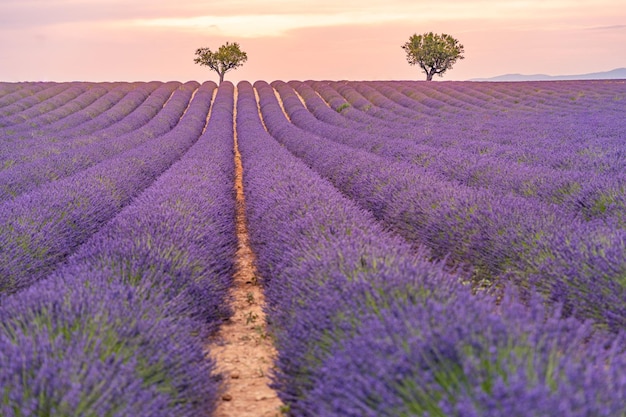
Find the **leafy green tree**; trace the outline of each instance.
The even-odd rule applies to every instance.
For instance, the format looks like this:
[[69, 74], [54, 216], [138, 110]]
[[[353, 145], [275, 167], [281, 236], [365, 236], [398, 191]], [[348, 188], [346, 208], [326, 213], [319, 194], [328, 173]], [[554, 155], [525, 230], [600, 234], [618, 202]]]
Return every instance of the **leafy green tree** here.
[[440, 35], [429, 32], [421, 35], [414, 34], [410, 38], [402, 47], [405, 51], [410, 65], [419, 65], [426, 74], [427, 81], [431, 81], [435, 73], [442, 77], [444, 72], [452, 68], [458, 59], [463, 59], [464, 47], [457, 39], [445, 33]]
[[212, 52], [209, 48], [198, 48], [194, 54], [198, 56], [194, 60], [194, 62], [203, 66], [207, 66], [218, 73], [220, 85], [222, 83], [226, 72], [239, 67], [247, 60], [247, 54], [241, 50], [239, 44], [235, 42], [233, 43], [225, 42], [227, 43], [221, 46], [216, 52]]

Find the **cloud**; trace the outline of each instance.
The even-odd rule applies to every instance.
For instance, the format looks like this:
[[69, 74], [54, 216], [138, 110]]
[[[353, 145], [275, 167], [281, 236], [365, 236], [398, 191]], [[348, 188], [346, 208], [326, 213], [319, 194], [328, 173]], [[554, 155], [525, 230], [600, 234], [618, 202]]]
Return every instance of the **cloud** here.
[[[399, 16], [418, 22], [449, 20], [522, 18], [531, 19], [569, 15], [573, 13], [587, 15], [615, 8], [617, 0], [595, 0], [592, 8], [587, 1], [557, 0], [535, 0], [513, 1], [487, 0], [440, 0], [436, 2], [408, 0], [185, 0], [65, 0], [1, 0], [0, 5], [0, 26], [5, 27], [26, 27], [55, 25], [79, 22], [123, 22], [155, 26], [186, 28], [203, 26], [208, 19], [217, 20], [222, 31], [229, 24], [238, 25], [238, 21], [250, 22], [250, 16], [255, 16], [262, 21], [257, 26], [277, 24], [274, 33], [286, 30], [298, 23], [300, 27], [325, 26], [343, 24], [351, 18], [355, 19], [355, 24], [392, 21]], [[288, 25], [287, 19], [294, 19], [295, 24]], [[310, 19], [312, 23], [306, 23], [306, 18]]]
[[318, 28], [336, 26], [370, 25], [407, 20], [406, 15], [401, 13], [386, 13], [372, 14], [360, 12], [353, 12], [329, 15], [317, 14], [272, 14], [250, 15], [216, 16], [203, 16], [184, 18], [172, 18], [138, 19], [129, 23], [135, 26], [162, 28], [171, 28], [194, 31], [208, 32], [216, 35], [243, 38], [269, 37], [280, 36], [291, 30], [317, 27]]
[[[573, 14], [570, 2], [562, 0], [533, 0], [506, 2], [491, 0], [440, 0], [435, 6], [431, 2], [407, 0], [346, 0], [339, 2], [332, 0], [302, 1], [274, 0], [220, 1], [211, 2], [211, 6], [200, 13], [191, 13], [202, 1], [198, 0], [180, 8], [176, 14], [121, 20], [115, 23], [121, 26], [134, 26], [140, 28], [159, 28], [182, 31], [200, 31], [216, 36], [227, 36], [239, 38], [274, 37], [283, 35], [290, 31], [305, 28], [368, 25], [380, 25], [398, 22], [411, 22], [416, 27], [432, 27], [434, 22], [456, 22], [476, 20], [489, 21], [508, 27], [512, 19], [519, 21], [529, 21], [536, 25], [550, 16], [565, 10]], [[539, 10], [541, 18], [537, 18]]]
[[626, 25], [610, 25], [608, 26], [600, 26], [588, 28], [587, 30], [599, 31], [612, 30], [624, 30], [626, 29]]

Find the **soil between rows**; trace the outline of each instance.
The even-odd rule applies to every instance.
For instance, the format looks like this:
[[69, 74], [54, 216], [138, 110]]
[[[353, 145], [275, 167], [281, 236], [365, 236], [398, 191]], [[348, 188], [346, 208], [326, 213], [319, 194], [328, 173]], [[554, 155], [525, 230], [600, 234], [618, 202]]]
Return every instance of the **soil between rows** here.
[[[217, 371], [224, 376], [224, 390], [218, 402], [214, 417], [274, 417], [282, 415], [280, 411], [282, 404], [275, 391], [268, 386], [276, 352], [271, 339], [267, 334], [265, 314], [263, 310], [264, 298], [262, 289], [257, 281], [255, 263], [255, 256], [249, 245], [246, 221], [243, 187], [243, 168], [237, 143], [236, 124], [234, 130], [236, 213], [236, 228], [238, 240], [238, 249], [236, 255], [234, 280], [230, 296], [233, 316], [221, 326], [219, 331], [209, 339], [209, 353], [216, 363]], [[235, 117], [236, 121], [236, 105], [237, 95], [235, 89]]]

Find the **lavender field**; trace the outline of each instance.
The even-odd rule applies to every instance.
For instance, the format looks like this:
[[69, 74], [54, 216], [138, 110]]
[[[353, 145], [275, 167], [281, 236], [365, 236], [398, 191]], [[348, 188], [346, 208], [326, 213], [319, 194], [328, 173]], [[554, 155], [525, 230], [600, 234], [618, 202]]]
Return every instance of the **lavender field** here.
[[494, 83], [381, 81], [291, 81], [223, 83], [172, 82], [98, 83], [0, 83], [0, 416], [212, 416], [220, 394], [220, 378], [207, 352], [207, 339], [231, 314], [229, 299], [237, 247], [234, 180], [236, 145], [241, 155], [248, 234], [265, 297], [269, 329], [278, 352], [272, 381], [288, 416], [597, 416], [626, 417], [626, 84], [625, 80]]

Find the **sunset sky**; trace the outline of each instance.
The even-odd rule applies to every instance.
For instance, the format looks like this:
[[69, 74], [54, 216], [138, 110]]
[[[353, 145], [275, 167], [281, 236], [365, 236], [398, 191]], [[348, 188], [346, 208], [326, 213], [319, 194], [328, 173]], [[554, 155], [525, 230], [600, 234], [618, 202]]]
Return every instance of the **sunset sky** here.
[[194, 52], [199, 47], [217, 48], [226, 41], [238, 42], [250, 58], [244, 66], [226, 75], [228, 81], [333, 79], [368, 80], [424, 79], [418, 67], [409, 66], [401, 46], [414, 33], [434, 32], [451, 34], [465, 46], [465, 58], [439, 80], [461, 80], [512, 73], [575, 74], [604, 71], [626, 66], [626, 7], [625, 0], [245, 0], [0, 0], [0, 81], [76, 81], [217, 80], [217, 74], [193, 62]]

